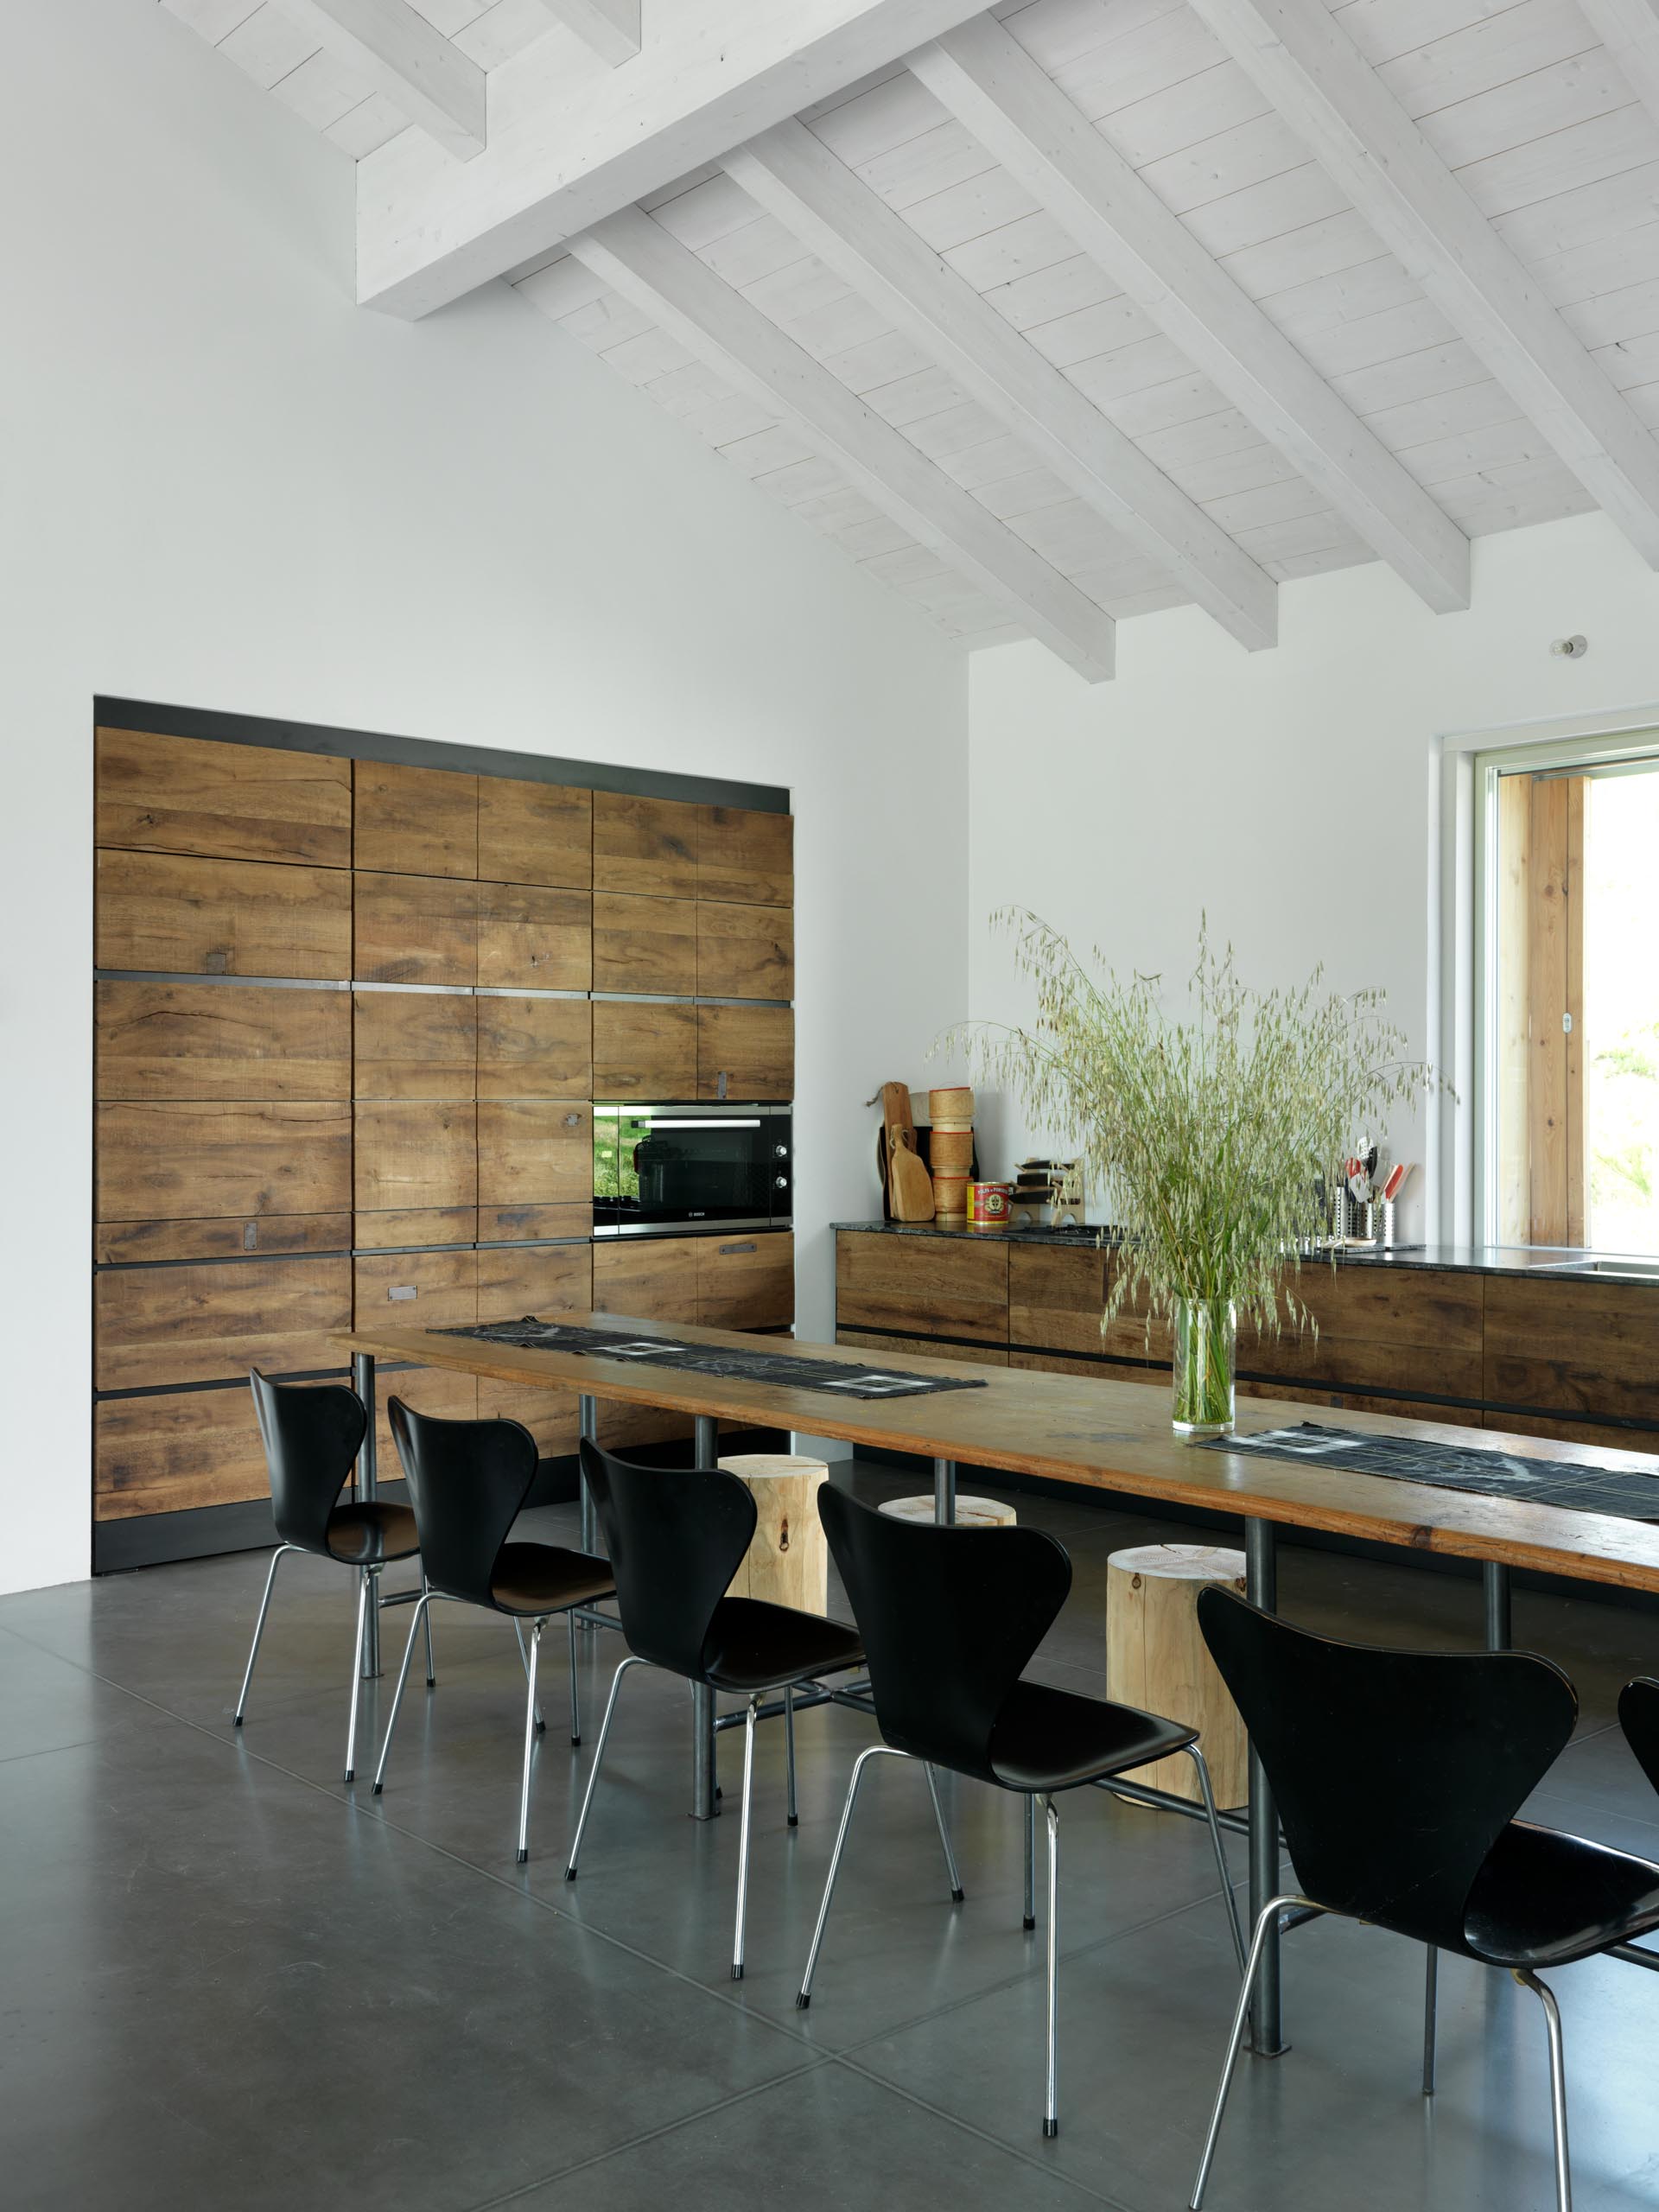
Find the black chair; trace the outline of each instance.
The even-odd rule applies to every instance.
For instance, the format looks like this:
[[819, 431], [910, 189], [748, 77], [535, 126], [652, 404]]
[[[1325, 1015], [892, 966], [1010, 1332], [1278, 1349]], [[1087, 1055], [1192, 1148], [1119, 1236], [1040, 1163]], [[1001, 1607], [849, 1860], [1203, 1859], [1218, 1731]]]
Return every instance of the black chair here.
[[[725, 1594], [754, 1534], [758, 1512], [751, 1492], [737, 1477], [721, 1469], [664, 1469], [625, 1462], [582, 1440], [581, 1463], [607, 1543], [621, 1624], [629, 1649], [614, 1675], [566, 1868], [566, 1879], [573, 1880], [624, 1674], [633, 1666], [650, 1665], [716, 1692], [743, 1695], [746, 1700], [746, 1738], [732, 1979], [743, 1977], [755, 1723], [764, 1697], [861, 1664], [862, 1650], [856, 1632], [829, 1618], [766, 1602]], [[793, 1728], [788, 1744], [792, 1801]]]
[[1659, 1791], [1659, 1680], [1640, 1676], [1627, 1683], [1621, 1691], [1618, 1711], [1622, 1732], [1651, 1786]]
[[1429, 1654], [1349, 1645], [1301, 1630], [1218, 1588], [1199, 1595], [1200, 1627], [1266, 1770], [1302, 1891], [1270, 1900], [1258, 1916], [1210, 2128], [1190, 2202], [1200, 2207], [1241, 2044], [1265, 1933], [1286, 1905], [1365, 1921], [1430, 1946], [1503, 1969], [1541, 2000], [1548, 2037], [1558, 2208], [1570, 2212], [1564, 2056], [1557, 2001], [1536, 1970], [1597, 1956], [1659, 1926], [1659, 1866], [1576, 1836], [1513, 1818], [1571, 1738], [1578, 1706], [1571, 1681], [1547, 1659], [1518, 1652]]
[[[415, 1557], [419, 1549], [415, 1517], [407, 1507], [391, 1503], [338, 1503], [366, 1433], [367, 1413], [355, 1393], [345, 1385], [277, 1385], [255, 1370], [249, 1374], [254, 1405], [267, 1463], [273, 1515], [279, 1542], [272, 1556], [232, 1724], [241, 1728], [280, 1560], [290, 1552], [302, 1552], [353, 1567], [358, 1573], [359, 1596], [344, 1780], [353, 1782], [365, 1630], [370, 1597], [383, 1605], [377, 1584], [384, 1566]], [[427, 1649], [429, 1686], [434, 1680], [429, 1628]]]
[[1054, 1796], [1181, 1751], [1192, 1757], [1198, 1777], [1222, 1888], [1241, 1964], [1243, 1944], [1207, 1770], [1193, 1730], [1124, 1706], [1020, 1680], [1021, 1674], [1062, 1608], [1072, 1581], [1069, 1554], [1053, 1536], [1029, 1528], [972, 1529], [904, 1522], [826, 1486], [819, 1491], [819, 1512], [868, 1654], [872, 1696], [882, 1738], [855, 1761], [797, 2005], [806, 2008], [861, 1779], [868, 1761], [883, 1753], [915, 1758], [1026, 1796], [1029, 1811], [1043, 1797], [1048, 1833], [1046, 2074], [1044, 2134], [1057, 2134], [1058, 1818]]
[[[530, 1786], [535, 1738], [543, 1727], [536, 1697], [541, 1635], [548, 1619], [564, 1611], [569, 1627], [571, 1743], [581, 1743], [575, 1610], [613, 1595], [611, 1571], [606, 1560], [560, 1547], [511, 1541], [511, 1532], [537, 1473], [538, 1446], [528, 1429], [511, 1420], [449, 1420], [419, 1414], [394, 1395], [388, 1403], [390, 1422], [414, 1503], [427, 1584], [407, 1643], [373, 1784], [380, 1795], [411, 1659], [418, 1619], [437, 1598], [467, 1604], [512, 1618], [519, 1641], [528, 1683], [517, 1862], [527, 1859]], [[528, 1655], [524, 1654], [523, 1625], [531, 1624]]]

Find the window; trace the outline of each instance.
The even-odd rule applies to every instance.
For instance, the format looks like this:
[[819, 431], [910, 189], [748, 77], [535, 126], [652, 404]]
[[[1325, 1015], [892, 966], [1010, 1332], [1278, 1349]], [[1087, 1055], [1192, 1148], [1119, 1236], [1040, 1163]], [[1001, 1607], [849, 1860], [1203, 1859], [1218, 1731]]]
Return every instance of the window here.
[[1478, 1174], [1483, 1231], [1489, 1241], [1659, 1254], [1659, 729], [1619, 738], [1521, 747], [1476, 756], [1478, 950], [1482, 987], [1477, 1046]]

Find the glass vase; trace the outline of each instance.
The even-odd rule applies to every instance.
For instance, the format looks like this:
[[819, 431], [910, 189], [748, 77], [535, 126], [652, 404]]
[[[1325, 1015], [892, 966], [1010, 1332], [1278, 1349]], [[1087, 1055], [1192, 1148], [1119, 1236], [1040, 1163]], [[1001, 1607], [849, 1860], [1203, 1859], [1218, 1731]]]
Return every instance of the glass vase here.
[[1173, 1427], [1178, 1434], [1203, 1437], [1219, 1435], [1232, 1429], [1235, 1414], [1236, 1306], [1230, 1300], [1177, 1300], [1173, 1312]]

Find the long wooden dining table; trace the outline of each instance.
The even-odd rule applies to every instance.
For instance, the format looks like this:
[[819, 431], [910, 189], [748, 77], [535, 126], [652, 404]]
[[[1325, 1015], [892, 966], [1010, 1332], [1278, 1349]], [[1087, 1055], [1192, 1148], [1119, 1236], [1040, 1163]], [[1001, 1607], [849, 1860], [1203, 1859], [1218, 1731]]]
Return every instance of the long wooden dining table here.
[[[559, 1322], [759, 1355], [772, 1353], [981, 1385], [895, 1398], [857, 1401], [835, 1392], [571, 1351], [519, 1347], [449, 1332], [361, 1328], [336, 1339], [351, 1353], [355, 1386], [371, 1411], [357, 1481], [360, 1497], [375, 1494], [376, 1361], [440, 1369], [577, 1395], [582, 1436], [595, 1437], [600, 1402], [654, 1407], [692, 1417], [697, 1465], [714, 1465], [722, 1420], [919, 1455], [932, 1461], [936, 1518], [954, 1520], [957, 1469], [965, 1465], [1236, 1517], [1243, 1522], [1249, 1597], [1276, 1611], [1276, 1541], [1281, 1529], [1322, 1531], [1415, 1553], [1465, 1559], [1481, 1566], [1484, 1643], [1491, 1649], [1510, 1645], [1510, 1573], [1517, 1568], [1634, 1591], [1659, 1592], [1659, 1527], [1649, 1522], [1226, 1450], [1198, 1448], [1171, 1430], [1169, 1385], [981, 1366], [721, 1331], [606, 1313], [569, 1313]], [[1653, 1474], [1654, 1459], [1638, 1453], [1344, 1410], [1343, 1427]], [[1247, 1818], [1251, 1920], [1280, 1892], [1281, 1842], [1277, 1815], [1260, 1763], [1251, 1753]], [[714, 1698], [705, 1692], [694, 1700], [692, 1813], [703, 1819], [716, 1813]], [[1283, 2048], [1278, 1930], [1266, 1942], [1254, 2016], [1253, 2045], [1269, 2056]], [[1309, 1406], [1264, 1398], [1241, 1401], [1241, 1432], [1280, 1427], [1307, 1419]], [[583, 1542], [594, 1542], [591, 1507], [583, 1495]], [[365, 1670], [378, 1671], [378, 1645]]]

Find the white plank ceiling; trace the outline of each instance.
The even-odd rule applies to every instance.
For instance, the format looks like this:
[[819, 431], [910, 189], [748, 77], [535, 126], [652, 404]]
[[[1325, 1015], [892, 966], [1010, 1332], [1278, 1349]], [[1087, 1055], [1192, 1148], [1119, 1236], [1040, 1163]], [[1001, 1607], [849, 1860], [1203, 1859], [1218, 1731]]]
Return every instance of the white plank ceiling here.
[[[1109, 674], [1109, 621], [1198, 599], [1248, 647], [1271, 642], [1272, 581], [1388, 558], [1431, 605], [1459, 604], [1468, 537], [1605, 506], [1649, 561], [1659, 546], [1659, 0], [1004, 0], [988, 21], [914, 0], [917, 35], [906, 42], [882, 16], [893, 60], [798, 111], [808, 132], [861, 188], [823, 171], [842, 219], [810, 251], [787, 216], [787, 104], [749, 127], [784, 124], [776, 165], [764, 141], [645, 194], [645, 251], [629, 207], [589, 206], [587, 231], [510, 208], [494, 273], [754, 482], [948, 632], [977, 644], [1068, 628], [1086, 675]], [[355, 161], [382, 207], [410, 171], [465, 181], [471, 165], [418, 133], [406, 107], [314, 28], [340, 1], [287, 14], [279, 0], [160, 0], [162, 5]], [[370, 0], [367, 13], [423, 18], [409, 67], [425, 67], [429, 30], [489, 78], [491, 137], [478, 169], [498, 162], [498, 116], [524, 134], [529, 86], [648, 66], [654, 41], [687, 34], [696, 0]], [[928, 251], [913, 289], [868, 275], [881, 253], [911, 268], [910, 237]], [[863, 406], [827, 410], [816, 365]], [[1101, 496], [1116, 454], [1120, 492]], [[983, 307], [1017, 336], [1008, 350]]]

